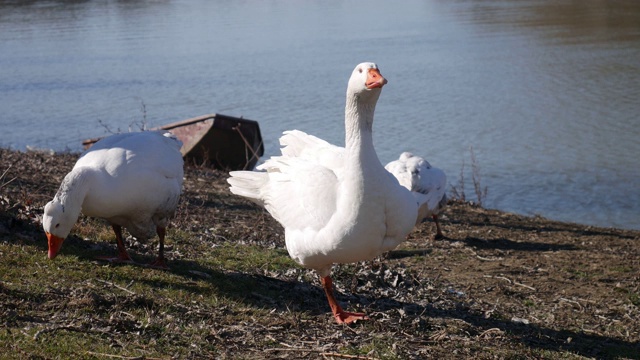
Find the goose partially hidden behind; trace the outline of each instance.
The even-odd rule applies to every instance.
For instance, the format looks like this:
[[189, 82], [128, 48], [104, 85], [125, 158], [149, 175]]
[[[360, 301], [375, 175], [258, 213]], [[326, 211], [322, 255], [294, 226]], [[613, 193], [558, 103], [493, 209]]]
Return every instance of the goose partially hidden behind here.
[[232, 193], [245, 197], [261, 205], [284, 227], [286, 247], [290, 256], [302, 266], [315, 270], [319, 276], [335, 319], [339, 323], [347, 323], [367, 318], [365, 314], [345, 312], [335, 299], [330, 273], [333, 263], [350, 263], [368, 260], [393, 249], [402, 242], [414, 226], [418, 215], [418, 204], [411, 192], [405, 188], [381, 165], [373, 146], [372, 128], [375, 107], [382, 88], [387, 82], [375, 63], [360, 63], [353, 71], [347, 86], [345, 113], [345, 148], [339, 147], [298, 130], [286, 131], [280, 139], [282, 155], [272, 157], [259, 167], [264, 172], [248, 171], [232, 171], [228, 180]]
[[108, 261], [134, 263], [125, 248], [122, 236], [122, 227], [126, 228], [133, 236], [140, 240], [146, 240], [157, 234], [159, 238], [159, 257], [149, 265], [156, 267], [167, 268], [164, 257], [164, 241], [167, 225], [177, 206], [183, 182], [183, 160], [180, 152], [181, 142], [168, 131], [145, 131], [141, 132], [116, 134], [102, 139], [96, 143], [81, 156], [72, 169], [64, 178], [58, 191], [52, 200], [44, 207], [43, 225], [48, 241], [49, 250], [48, 257], [54, 260], [81, 212], [86, 216], [106, 219], [112, 226], [115, 233], [118, 247], [118, 256], [114, 258], [103, 258]]
[[438, 215], [446, 205], [447, 201], [446, 190], [446, 186], [447, 182], [445, 173], [439, 168], [432, 167], [430, 163], [421, 157], [412, 154], [408, 152], [403, 152], [398, 159], [390, 162], [385, 167], [388, 171], [396, 177], [401, 185], [410, 190], [420, 205], [416, 225], [426, 220], [427, 217], [432, 217], [436, 226], [436, 233], [434, 239], [444, 239], [438, 219]]

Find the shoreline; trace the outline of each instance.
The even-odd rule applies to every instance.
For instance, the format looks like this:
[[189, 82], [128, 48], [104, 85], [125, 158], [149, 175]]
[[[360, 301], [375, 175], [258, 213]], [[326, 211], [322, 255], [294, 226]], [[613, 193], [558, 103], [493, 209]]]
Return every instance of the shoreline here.
[[[480, 206], [482, 209], [493, 211], [536, 219], [540, 219], [544, 221], [563, 223], [581, 227], [600, 229], [606, 229], [624, 231], [635, 231], [640, 232], [640, 229], [636, 229], [629, 227], [604, 226], [593, 224], [582, 223], [571, 221], [566, 221], [550, 218], [540, 214], [530, 214], [508, 211], [495, 208], [491, 208]], [[3, 152], [26, 154], [42, 154], [50, 156], [69, 156], [77, 158], [81, 155], [83, 151], [74, 151], [70, 150], [66, 151], [56, 151], [52, 149], [47, 149], [27, 148], [23, 150], [19, 150], [8, 148], [4, 148], [0, 147], [0, 154], [5, 153]], [[470, 206], [477, 206], [474, 201], [471, 200], [463, 202], [459, 200], [452, 200], [457, 203], [465, 203]], [[0, 176], [6, 167], [2, 159], [0, 158]], [[450, 179], [447, 185], [451, 188]], [[76, 161], [74, 160], [69, 169], [70, 169]], [[189, 165], [185, 163], [185, 167], [189, 167]], [[187, 176], [185, 168], [185, 177]], [[448, 195], [451, 191], [447, 191]]]

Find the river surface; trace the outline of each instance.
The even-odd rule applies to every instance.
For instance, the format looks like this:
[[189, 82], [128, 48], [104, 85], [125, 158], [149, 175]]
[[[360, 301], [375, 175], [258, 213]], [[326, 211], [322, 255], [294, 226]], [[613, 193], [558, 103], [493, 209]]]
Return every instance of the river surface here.
[[488, 189], [483, 206], [528, 215], [538, 214], [553, 219], [601, 226], [640, 229], [640, 0], [545, 0], [272, 1], [264, 0], [0, 1], [0, 146], [21, 150], [31, 147], [61, 151], [81, 151], [81, 140], [118, 131], [138, 130], [213, 112], [259, 120], [267, 157], [278, 152], [277, 138], [284, 129], [300, 129], [342, 146], [344, 139], [343, 115], [346, 84], [354, 65], [364, 61], [376, 61], [388, 82], [377, 105], [374, 139], [380, 160], [385, 164], [407, 150], [423, 156], [446, 172], [450, 183], [459, 189], [462, 173], [466, 198], [477, 201], [472, 180], [472, 164], [478, 166], [479, 185]]

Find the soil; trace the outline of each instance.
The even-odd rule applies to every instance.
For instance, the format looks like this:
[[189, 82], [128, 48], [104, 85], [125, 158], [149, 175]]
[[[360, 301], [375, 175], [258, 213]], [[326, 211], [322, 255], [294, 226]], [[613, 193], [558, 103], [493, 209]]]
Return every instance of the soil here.
[[[228, 321], [229, 313], [210, 313], [217, 326], [206, 340], [221, 345], [219, 358], [393, 358], [410, 359], [435, 358], [640, 358], [640, 231], [600, 228], [553, 221], [540, 217], [530, 217], [482, 208], [468, 203], [451, 201], [441, 217], [445, 240], [434, 240], [435, 225], [430, 221], [419, 225], [399, 248], [375, 260], [350, 266], [338, 265], [333, 270], [339, 299], [347, 310], [364, 310], [372, 319], [347, 326], [334, 323], [317, 279], [306, 270], [293, 267], [288, 271], [257, 270], [237, 276], [251, 276], [277, 292], [260, 293], [261, 286], [251, 296], [252, 306], [275, 309], [271, 324], [257, 324], [248, 319], [235, 323]], [[183, 197], [173, 225], [203, 241], [284, 249], [283, 229], [262, 209], [228, 192], [225, 172], [194, 165], [186, 165]], [[56, 192], [62, 178], [74, 165], [77, 155], [0, 150], [0, 241], [11, 242], [20, 237], [42, 237], [39, 221], [43, 206]], [[359, 344], [372, 342], [372, 338], [381, 339], [382, 345], [363, 355]], [[180, 259], [196, 259], [198, 254], [182, 247]], [[82, 301], [83, 291], [68, 295], [71, 301]], [[284, 321], [287, 313], [298, 319], [303, 312], [303, 321]], [[16, 301], [6, 291], [0, 298], [3, 302]], [[344, 349], [360, 349], [360, 355], [349, 355]], [[178, 256], [168, 251], [169, 264]], [[264, 346], [264, 338], [274, 340], [270, 346]], [[224, 229], [224, 236], [220, 235], [211, 228]], [[292, 293], [304, 294], [303, 300]], [[181, 304], [186, 308], [197, 305]]]

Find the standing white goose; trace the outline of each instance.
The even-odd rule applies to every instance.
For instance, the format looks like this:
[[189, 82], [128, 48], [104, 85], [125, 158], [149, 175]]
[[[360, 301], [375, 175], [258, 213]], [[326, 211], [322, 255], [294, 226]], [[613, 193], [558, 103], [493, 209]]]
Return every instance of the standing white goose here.
[[410, 190], [420, 205], [416, 225], [426, 220], [428, 216], [432, 217], [436, 226], [436, 232], [435, 239], [444, 239], [438, 219], [438, 215], [447, 203], [446, 190], [446, 175], [442, 170], [431, 166], [427, 160], [408, 152], [403, 152], [398, 159], [388, 163], [385, 167], [388, 171], [396, 177], [401, 185]]
[[49, 248], [48, 257], [54, 259], [81, 212], [87, 216], [104, 218], [111, 224], [115, 233], [119, 252], [118, 257], [104, 259], [117, 262], [133, 262], [126, 251], [122, 237], [123, 226], [135, 237], [141, 240], [151, 238], [157, 233], [159, 237], [159, 257], [150, 265], [166, 269], [164, 257], [164, 245], [165, 229], [177, 206], [183, 182], [183, 160], [180, 152], [181, 142], [167, 131], [145, 131], [144, 132], [116, 134], [102, 139], [96, 143], [79, 158], [74, 167], [65, 177], [53, 200], [45, 205], [43, 219], [43, 225], [48, 241]]
[[284, 227], [286, 246], [291, 257], [301, 265], [314, 270], [318, 273], [334, 316], [338, 323], [347, 323], [360, 319], [366, 319], [365, 314], [345, 312], [335, 300], [330, 272], [333, 263], [351, 263], [371, 259], [396, 247], [414, 227], [419, 207], [415, 199], [380, 163], [373, 146], [372, 128], [375, 107], [382, 88], [387, 82], [374, 63], [362, 63], [355, 68], [349, 80], [346, 97], [345, 118], [345, 148], [338, 147], [300, 131], [287, 131], [280, 139], [282, 156], [272, 157], [258, 168], [267, 172], [234, 171], [230, 173], [231, 192], [246, 197], [263, 206]]

